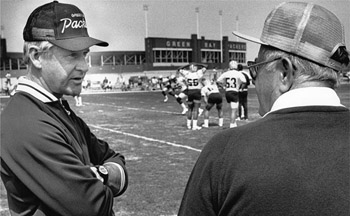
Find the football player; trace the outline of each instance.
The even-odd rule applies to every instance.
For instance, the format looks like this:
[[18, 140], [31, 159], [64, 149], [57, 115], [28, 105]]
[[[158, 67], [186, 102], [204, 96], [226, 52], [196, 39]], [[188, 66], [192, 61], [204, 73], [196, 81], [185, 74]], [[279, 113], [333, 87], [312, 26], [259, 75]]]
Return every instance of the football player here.
[[[189, 64], [179, 68], [178, 70], [181, 75], [185, 77], [187, 85], [188, 91], [188, 98], [187, 102], [188, 106], [187, 119], [187, 128], [190, 129], [195, 130], [199, 130], [202, 128], [197, 125], [197, 124], [199, 113], [199, 108], [201, 104], [201, 88], [203, 87], [201, 83], [201, 79], [203, 78], [204, 74], [206, 71], [207, 66], [202, 64], [196, 64], [193, 63]], [[198, 69], [198, 66], [201, 66], [201, 69]]]
[[201, 94], [206, 104], [204, 114], [204, 124], [201, 126], [208, 129], [209, 125], [209, 112], [215, 104], [218, 112], [219, 123], [219, 127], [223, 127], [223, 108], [222, 110], [223, 103], [222, 96], [216, 83], [216, 82], [205, 79], [204, 78], [202, 82], [204, 86], [201, 90]]
[[237, 61], [230, 61], [229, 66], [229, 70], [223, 73], [217, 80], [217, 81], [220, 85], [224, 85], [225, 91], [225, 96], [227, 101], [230, 105], [231, 109], [231, 115], [230, 128], [235, 127], [237, 127], [236, 119], [239, 99], [238, 94], [240, 90], [242, 87], [242, 83], [246, 83], [246, 79], [245, 78], [241, 72], [237, 71], [238, 64]]

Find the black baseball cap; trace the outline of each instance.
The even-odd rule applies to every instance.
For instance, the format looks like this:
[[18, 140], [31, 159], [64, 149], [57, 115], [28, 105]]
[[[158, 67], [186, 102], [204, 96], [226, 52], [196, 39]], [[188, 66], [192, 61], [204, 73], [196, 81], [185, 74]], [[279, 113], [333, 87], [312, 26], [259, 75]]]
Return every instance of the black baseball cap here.
[[94, 45], [107, 47], [109, 43], [90, 37], [88, 34], [86, 21], [83, 12], [77, 7], [73, 5], [60, 3], [57, 1], [53, 1], [53, 2], [43, 5], [35, 9], [28, 18], [26, 25], [23, 31], [23, 37], [25, 41], [48, 41], [57, 46], [68, 50], [75, 51], [83, 50]]

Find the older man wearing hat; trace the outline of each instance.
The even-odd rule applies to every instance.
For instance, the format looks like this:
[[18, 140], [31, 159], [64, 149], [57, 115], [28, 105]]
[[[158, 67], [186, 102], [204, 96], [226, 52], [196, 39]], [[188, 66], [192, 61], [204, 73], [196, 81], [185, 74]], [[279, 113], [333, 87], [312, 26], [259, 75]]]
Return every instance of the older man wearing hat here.
[[179, 211], [179, 215], [267, 215], [271, 216], [292, 215], [330, 215], [350, 216], [350, 111], [342, 105], [334, 89], [338, 86], [338, 73], [349, 64], [349, 56], [346, 48], [343, 27], [339, 20], [332, 12], [318, 5], [300, 2], [289, 2], [278, 5], [266, 18], [261, 38], [257, 39], [234, 32], [239, 37], [261, 44], [257, 60], [250, 67], [251, 75], [255, 82], [258, 99], [260, 104], [259, 111], [263, 118], [244, 126], [224, 131], [214, 136], [205, 146], [191, 174]]
[[85, 17], [82, 11], [74, 5], [59, 3], [55, 1], [39, 7], [32, 12], [23, 31], [24, 42], [24, 59], [28, 65], [28, 72], [26, 77], [20, 77], [16, 93], [2, 112], [2, 122], [6, 122], [1, 128], [1, 177], [7, 191], [7, 196], [11, 215], [83, 215], [108, 216], [113, 215], [113, 198], [125, 193], [128, 183], [124, 157], [110, 148], [106, 142], [97, 138], [91, 131], [85, 122], [71, 110], [63, 95], [75, 96], [80, 94], [83, 80], [88, 68], [86, 57], [92, 45], [109, 46], [106, 42], [89, 37]]

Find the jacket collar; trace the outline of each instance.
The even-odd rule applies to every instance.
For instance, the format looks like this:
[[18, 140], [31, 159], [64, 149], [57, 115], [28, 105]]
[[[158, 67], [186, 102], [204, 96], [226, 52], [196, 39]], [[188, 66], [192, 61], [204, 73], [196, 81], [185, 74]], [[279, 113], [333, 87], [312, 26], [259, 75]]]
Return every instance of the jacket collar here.
[[18, 85], [16, 91], [20, 91], [25, 92], [31, 95], [44, 103], [54, 102], [59, 100], [59, 99], [42, 87], [36, 83], [30, 80], [23, 76], [18, 79]]

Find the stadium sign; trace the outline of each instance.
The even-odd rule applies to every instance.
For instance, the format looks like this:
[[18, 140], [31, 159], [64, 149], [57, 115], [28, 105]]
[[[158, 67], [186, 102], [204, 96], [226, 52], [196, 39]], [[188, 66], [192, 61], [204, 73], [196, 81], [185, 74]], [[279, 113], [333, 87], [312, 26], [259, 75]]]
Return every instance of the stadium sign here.
[[202, 39], [202, 48], [205, 49], [220, 49], [220, 41], [211, 41], [207, 40], [203, 41]]
[[175, 39], [177, 40], [173, 40], [169, 39], [170, 40], [166, 40], [166, 47], [177, 48], [190, 48], [191, 46], [191, 45], [190, 41]]
[[231, 50], [237, 50], [246, 51], [246, 43], [242, 42], [228, 42], [228, 49]]

